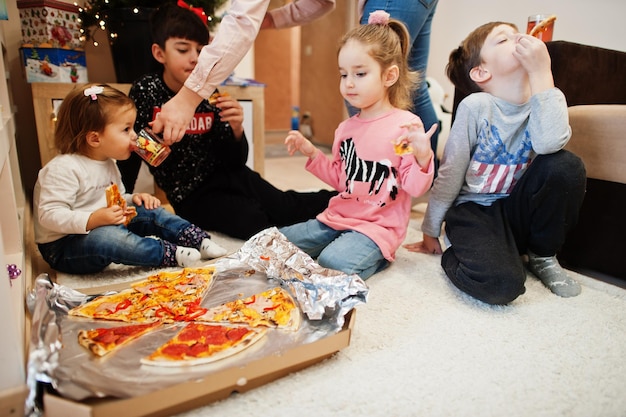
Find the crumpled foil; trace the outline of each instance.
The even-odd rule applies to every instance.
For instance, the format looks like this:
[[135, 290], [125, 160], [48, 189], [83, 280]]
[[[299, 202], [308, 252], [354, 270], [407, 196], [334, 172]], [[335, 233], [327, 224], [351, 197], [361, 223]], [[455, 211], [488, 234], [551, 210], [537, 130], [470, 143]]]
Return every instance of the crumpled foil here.
[[268, 277], [276, 279], [288, 286], [299, 302], [301, 308], [310, 320], [318, 320], [326, 318], [335, 323], [339, 329], [343, 326], [345, 314], [358, 305], [366, 302], [369, 289], [363, 280], [356, 274], [348, 275], [340, 271], [324, 268], [319, 265], [309, 256], [292, 243], [276, 228], [272, 227], [261, 231], [246, 242], [239, 251], [232, 255], [216, 262], [216, 269], [223, 270], [247, 266], [257, 271], [265, 273]]
[[59, 311], [67, 313], [70, 309], [85, 302], [89, 297], [77, 291], [54, 284], [47, 274], [41, 274], [35, 281], [33, 290], [27, 296], [26, 302], [31, 315], [31, 332], [27, 370], [27, 384], [30, 391], [25, 403], [25, 415], [34, 417], [43, 415], [43, 411], [36, 398], [38, 382], [48, 383], [55, 387], [57, 381], [52, 377], [54, 370], [59, 366], [59, 353], [62, 347]]
[[276, 282], [288, 287], [298, 302], [302, 311], [309, 320], [303, 320], [301, 328], [296, 332], [273, 331], [260, 347], [232, 360], [224, 359], [213, 364], [167, 371], [139, 364], [139, 358], [150, 353], [179, 330], [178, 325], [168, 325], [165, 329], [135, 341], [133, 347], [104, 360], [95, 357], [73, 341], [79, 329], [120, 325], [126, 324], [78, 319], [67, 315], [69, 310], [95, 297], [52, 282], [46, 273], [35, 279], [34, 288], [26, 297], [32, 324], [29, 352], [27, 383], [30, 391], [26, 403], [26, 416], [39, 417], [44, 414], [38, 396], [40, 384], [48, 384], [64, 397], [77, 400], [93, 397], [114, 397], [125, 398], [144, 394], [169, 385], [203, 377], [235, 365], [241, 365], [304, 344], [314, 342], [338, 331], [343, 327], [346, 314], [355, 307], [367, 301], [368, 288], [361, 278], [321, 267], [289, 241], [274, 227], [256, 234], [235, 254], [216, 262], [216, 281], [203, 305], [213, 306], [245, 294], [249, 295], [276, 286]]

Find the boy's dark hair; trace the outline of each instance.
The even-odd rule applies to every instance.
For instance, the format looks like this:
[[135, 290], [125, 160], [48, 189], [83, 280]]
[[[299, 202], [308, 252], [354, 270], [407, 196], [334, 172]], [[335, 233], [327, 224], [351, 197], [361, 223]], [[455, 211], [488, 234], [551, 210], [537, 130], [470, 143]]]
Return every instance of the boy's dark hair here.
[[501, 22], [497, 21], [484, 24], [480, 26], [473, 31], [464, 39], [459, 47], [451, 52], [448, 63], [446, 67], [446, 73], [448, 77], [458, 90], [466, 94], [483, 91], [470, 77], [470, 73], [471, 69], [480, 65], [481, 61], [480, 53], [485, 41], [487, 37], [495, 27], [502, 25], [508, 25], [517, 30], [517, 26], [508, 22]]
[[158, 44], [163, 50], [167, 40], [174, 37], [185, 39], [197, 42], [201, 45], [205, 45], [209, 43], [209, 33], [208, 28], [200, 18], [200, 17], [190, 10], [179, 6], [174, 2], [172, 3], [167, 3], [158, 8], [150, 17], [150, 28], [153, 43]]

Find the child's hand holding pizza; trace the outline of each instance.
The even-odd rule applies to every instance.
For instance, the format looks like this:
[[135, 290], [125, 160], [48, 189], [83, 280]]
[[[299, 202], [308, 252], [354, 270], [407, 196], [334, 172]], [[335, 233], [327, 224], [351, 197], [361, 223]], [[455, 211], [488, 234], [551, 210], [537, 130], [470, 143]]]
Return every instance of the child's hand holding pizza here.
[[221, 119], [221, 121], [229, 123], [234, 134], [237, 139], [241, 139], [244, 133], [243, 124], [244, 116], [243, 109], [239, 102], [231, 96], [225, 93], [221, 93], [217, 102], [215, 105], [220, 109], [219, 115]]
[[436, 131], [439, 125], [435, 124], [427, 131], [425, 131], [423, 123], [418, 118], [418, 121], [403, 125], [400, 127], [406, 129], [406, 133], [397, 139], [394, 144], [394, 149], [397, 155], [405, 155], [411, 153], [414, 155], [419, 165], [423, 168], [427, 168], [433, 155], [431, 148], [430, 138]]
[[126, 220], [126, 214], [124, 209], [118, 205], [114, 205], [110, 207], [104, 207], [97, 210], [92, 213], [87, 223], [86, 227], [86, 231], [92, 230], [98, 227], [111, 225], [115, 225], [124, 224]]

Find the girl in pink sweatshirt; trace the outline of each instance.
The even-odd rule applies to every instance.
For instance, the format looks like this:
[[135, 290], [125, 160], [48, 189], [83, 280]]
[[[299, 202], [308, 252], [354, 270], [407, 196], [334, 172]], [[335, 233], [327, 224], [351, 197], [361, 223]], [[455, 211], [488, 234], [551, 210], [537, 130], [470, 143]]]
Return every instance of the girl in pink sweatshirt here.
[[297, 131], [291, 131], [285, 140], [289, 152], [292, 156], [296, 150], [308, 157], [306, 169], [337, 190], [339, 194], [331, 199], [327, 209], [312, 220], [279, 229], [287, 238], [318, 261], [321, 266], [357, 275], [364, 279], [388, 266], [405, 237], [411, 211], [411, 198], [424, 194], [431, 186], [434, 170], [433, 153], [430, 146], [430, 138], [437, 129], [436, 123], [426, 132], [420, 118], [406, 110], [412, 103], [410, 93], [419, 76], [409, 70], [407, 62], [409, 37], [405, 26], [382, 10], [371, 14], [368, 24], [357, 27], [345, 35], [341, 42], [338, 57], [341, 95], [353, 106], [361, 110], [358, 114], [341, 123], [337, 129], [330, 159]]

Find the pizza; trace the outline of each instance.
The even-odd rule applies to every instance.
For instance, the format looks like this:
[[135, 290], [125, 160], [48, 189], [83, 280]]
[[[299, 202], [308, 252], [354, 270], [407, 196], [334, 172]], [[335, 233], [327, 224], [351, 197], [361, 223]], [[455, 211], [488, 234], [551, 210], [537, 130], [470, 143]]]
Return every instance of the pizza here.
[[151, 323], [127, 325], [107, 328], [97, 328], [86, 330], [80, 330], [78, 334], [78, 343], [85, 348], [98, 357], [102, 357], [124, 346], [137, 339], [141, 336], [153, 330], [162, 324], [158, 322]]
[[133, 206], [127, 207], [127, 202], [122, 196], [120, 192], [119, 188], [116, 183], [111, 183], [111, 185], [105, 189], [106, 197], [107, 207], [111, 207], [117, 205], [121, 207], [124, 212], [126, 218], [123, 225], [128, 225], [131, 220], [137, 215], [136, 208]]
[[95, 319], [101, 319], [117, 321], [141, 323], [160, 321], [161, 322], [190, 321], [207, 312], [200, 305], [201, 301], [213, 282], [214, 266], [197, 268], [185, 268], [179, 271], [169, 272], [161, 272], [154, 274], [142, 281], [132, 284], [130, 288], [114, 294], [103, 295], [70, 310], [69, 315]]
[[196, 318], [197, 321], [208, 322], [212, 322], [237, 323], [246, 324], [252, 327], [263, 326], [295, 331], [299, 328], [301, 319], [300, 312], [294, 300], [286, 290], [280, 287], [276, 287], [257, 294], [227, 302], [223, 304], [212, 308], [208, 308], [206, 312]]
[[299, 328], [301, 320], [300, 310], [291, 295], [283, 288], [277, 287], [246, 297], [239, 298], [211, 308], [205, 308], [200, 304], [213, 283], [214, 266], [196, 268], [185, 268], [179, 271], [164, 271], [153, 274], [118, 293], [102, 295], [70, 310], [68, 315], [93, 319], [125, 322], [130, 324], [108, 328], [95, 328], [78, 331], [78, 343], [97, 356], [101, 357], [117, 350], [147, 333], [155, 330], [164, 323], [175, 323], [188, 322], [182, 330], [148, 356], [140, 360], [143, 364], [168, 367], [197, 365], [213, 362], [236, 354], [262, 339], [270, 327], [295, 331]]
[[216, 91], [208, 98], [209, 104], [213, 105], [217, 104], [219, 96], [220, 97], [227, 97], [230, 95], [228, 94], [229, 93]]
[[179, 333], [156, 349], [152, 354], [141, 359], [141, 364], [168, 367], [192, 366], [210, 363], [233, 355], [251, 346], [263, 338], [266, 333], [267, 329], [252, 329], [245, 326], [239, 326], [235, 327], [194, 322], [186, 325]]
[[400, 156], [407, 155], [413, 153], [413, 148], [410, 143], [408, 139], [405, 137], [400, 140], [395, 142], [394, 143], [394, 150], [395, 154]]
[[528, 34], [531, 36], [536, 36], [539, 32], [543, 30], [550, 25], [556, 20], [556, 15], [551, 15], [537, 24], [537, 25], [532, 28], [530, 33]]

